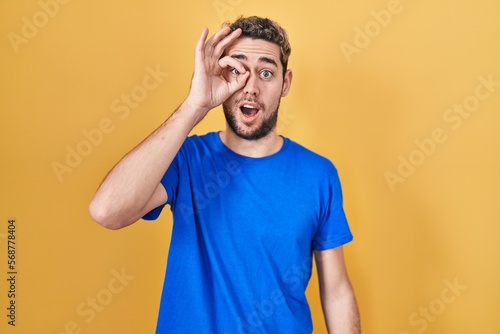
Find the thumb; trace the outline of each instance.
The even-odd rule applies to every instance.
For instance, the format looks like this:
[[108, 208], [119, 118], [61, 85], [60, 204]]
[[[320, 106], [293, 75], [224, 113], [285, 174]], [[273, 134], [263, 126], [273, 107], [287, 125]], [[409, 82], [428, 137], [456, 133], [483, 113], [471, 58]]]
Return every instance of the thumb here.
[[245, 73], [238, 75], [238, 76], [235, 80], [231, 80], [228, 84], [228, 89], [229, 87], [230, 94], [232, 94], [241, 89], [245, 86], [248, 80], [250, 73], [250, 71], [246, 71]]

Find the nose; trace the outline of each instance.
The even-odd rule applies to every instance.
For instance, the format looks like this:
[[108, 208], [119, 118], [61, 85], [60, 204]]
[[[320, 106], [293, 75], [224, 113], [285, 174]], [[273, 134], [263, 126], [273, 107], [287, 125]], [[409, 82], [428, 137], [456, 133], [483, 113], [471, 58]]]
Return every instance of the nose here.
[[252, 73], [250, 73], [249, 77], [244, 87], [244, 92], [245, 94], [249, 94], [257, 96], [259, 95], [258, 80], [258, 78]]

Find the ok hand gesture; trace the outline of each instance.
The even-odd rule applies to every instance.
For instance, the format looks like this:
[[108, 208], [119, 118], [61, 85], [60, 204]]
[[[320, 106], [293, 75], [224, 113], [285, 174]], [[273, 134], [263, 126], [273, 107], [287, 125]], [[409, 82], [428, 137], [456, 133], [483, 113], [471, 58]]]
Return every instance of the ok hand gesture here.
[[[241, 28], [230, 33], [230, 28], [226, 26], [220, 30], [207, 41], [208, 29], [204, 29], [197, 43], [195, 53], [195, 66], [189, 94], [186, 101], [191, 106], [203, 113], [201, 118], [211, 109], [221, 104], [233, 94], [244, 86], [248, 78], [249, 74], [241, 63], [237, 60], [227, 55], [221, 58], [225, 48], [237, 39], [241, 34]], [[222, 74], [226, 68], [234, 68], [241, 74], [236, 77], [228, 81]]]

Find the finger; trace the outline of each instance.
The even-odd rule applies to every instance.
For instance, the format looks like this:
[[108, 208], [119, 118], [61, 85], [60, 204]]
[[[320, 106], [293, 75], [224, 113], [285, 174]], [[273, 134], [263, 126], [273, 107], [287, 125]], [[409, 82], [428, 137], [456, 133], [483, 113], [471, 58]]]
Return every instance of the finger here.
[[227, 72], [224, 76], [227, 82], [228, 88], [231, 94], [235, 92], [244, 87], [250, 75], [250, 71], [247, 70], [241, 62], [229, 56], [225, 56], [219, 60], [219, 65], [222, 70], [227, 69], [231, 69], [235, 68], [240, 74], [236, 74]]
[[202, 32], [197, 43], [196, 48], [196, 52], [201, 52], [203, 49], [203, 45], [204, 45], [209, 32], [208, 28], [205, 27]]
[[208, 28], [205, 27], [202, 32], [196, 45], [195, 50], [195, 65], [196, 67], [200, 65], [200, 63], [204, 57], [203, 47], [204, 47], [205, 42], [209, 32]]
[[227, 26], [225, 26], [212, 36], [211, 36], [205, 44], [204, 48], [205, 48], [206, 55], [210, 55], [210, 57], [213, 53], [214, 47], [224, 38], [230, 33], [230, 28]]
[[229, 56], [225, 56], [218, 61], [219, 65], [222, 69], [229, 68], [233, 68], [237, 69], [240, 74], [243, 74], [247, 72], [247, 71], [243, 64], [239, 61]]
[[237, 39], [241, 36], [242, 32], [243, 31], [239, 28], [238, 28], [219, 42], [215, 46], [213, 53], [215, 57], [219, 58], [223, 53], [227, 46], [234, 42]]
[[250, 72], [245, 72], [247, 73], [241, 74], [234, 79], [236, 80], [232, 80], [228, 81], [228, 87], [230, 94], [232, 94], [244, 87], [249, 78]]

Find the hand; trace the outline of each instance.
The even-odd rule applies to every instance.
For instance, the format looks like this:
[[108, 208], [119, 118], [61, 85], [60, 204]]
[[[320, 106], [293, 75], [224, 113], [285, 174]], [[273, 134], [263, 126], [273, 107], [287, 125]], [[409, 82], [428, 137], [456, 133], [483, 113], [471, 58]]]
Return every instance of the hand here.
[[[230, 28], [226, 26], [220, 30], [207, 41], [208, 29], [204, 29], [197, 43], [195, 53], [195, 66], [189, 94], [186, 101], [190, 105], [204, 112], [203, 116], [210, 110], [221, 104], [233, 94], [244, 86], [248, 78], [249, 74], [241, 63], [237, 60], [229, 56], [221, 57], [224, 52], [225, 48], [238, 38], [241, 34], [241, 28], [230, 33]], [[222, 75], [226, 68], [234, 68], [241, 74], [234, 78], [229, 81]]]

